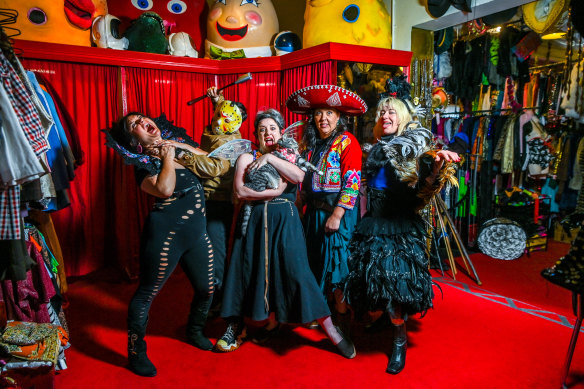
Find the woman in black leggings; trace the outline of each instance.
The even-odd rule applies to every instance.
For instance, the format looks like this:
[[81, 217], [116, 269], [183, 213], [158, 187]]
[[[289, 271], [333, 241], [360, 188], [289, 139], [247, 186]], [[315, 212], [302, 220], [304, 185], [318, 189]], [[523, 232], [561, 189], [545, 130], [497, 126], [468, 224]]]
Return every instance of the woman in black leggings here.
[[122, 155], [126, 161], [136, 166], [136, 179], [141, 189], [157, 198], [152, 210], [146, 219], [141, 238], [139, 285], [129, 305], [128, 314], [128, 356], [131, 370], [140, 376], [156, 376], [156, 369], [147, 356], [144, 338], [151, 304], [179, 262], [193, 287], [195, 293], [191, 305], [187, 327], [187, 341], [202, 350], [211, 350], [213, 345], [202, 333], [213, 294], [214, 274], [212, 245], [206, 230], [204, 193], [199, 178], [208, 178], [223, 174], [230, 168], [227, 161], [206, 157], [204, 152], [179, 128], [173, 127], [164, 117], [153, 120], [138, 113], [130, 113], [120, 120], [117, 127], [109, 133], [108, 144]]

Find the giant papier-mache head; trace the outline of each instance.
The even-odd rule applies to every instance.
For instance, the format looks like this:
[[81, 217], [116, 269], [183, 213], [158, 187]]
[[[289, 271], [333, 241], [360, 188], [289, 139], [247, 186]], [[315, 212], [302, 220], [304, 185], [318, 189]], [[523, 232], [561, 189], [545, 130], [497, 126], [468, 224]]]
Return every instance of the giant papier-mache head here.
[[207, 17], [208, 6], [206, 0], [109, 0], [108, 5], [109, 13], [117, 17], [121, 20], [121, 32], [129, 27], [132, 21], [137, 19], [145, 12], [154, 12], [162, 18], [166, 36], [174, 33], [185, 32], [191, 37], [194, 43], [195, 49], [201, 51], [204, 38], [204, 24]]
[[238, 132], [243, 122], [247, 118], [247, 114], [243, 105], [229, 100], [225, 100], [217, 104], [211, 124], [212, 133], [215, 135], [230, 135]]
[[11, 9], [19, 12], [15, 23], [9, 26], [20, 31], [18, 39], [34, 41], [86, 46], [91, 46], [90, 30], [93, 18], [99, 15], [104, 15], [108, 13], [106, 0], [0, 0], [0, 8]]
[[383, 0], [307, 0], [304, 18], [303, 47], [307, 48], [328, 42], [335, 42], [391, 49], [391, 19]]
[[207, 21], [207, 40], [214, 44], [224, 48], [234, 49], [269, 46], [273, 37], [279, 30], [278, 18], [271, 0], [215, 0], [215, 2], [211, 7]]

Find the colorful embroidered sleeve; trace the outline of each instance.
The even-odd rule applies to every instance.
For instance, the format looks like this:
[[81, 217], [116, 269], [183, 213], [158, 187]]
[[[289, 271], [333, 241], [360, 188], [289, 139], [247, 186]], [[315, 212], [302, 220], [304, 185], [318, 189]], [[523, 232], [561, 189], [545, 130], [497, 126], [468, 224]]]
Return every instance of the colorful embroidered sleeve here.
[[[351, 133], [346, 133], [338, 140], [334, 143], [340, 142], [340, 147], [335, 149], [340, 151], [340, 164], [342, 181], [341, 182], [341, 190], [337, 206], [347, 209], [353, 209], [358, 198], [361, 181], [362, 153], [361, 148], [356, 138]], [[330, 159], [333, 155], [332, 151], [329, 157]], [[336, 148], [333, 144], [333, 150]]]

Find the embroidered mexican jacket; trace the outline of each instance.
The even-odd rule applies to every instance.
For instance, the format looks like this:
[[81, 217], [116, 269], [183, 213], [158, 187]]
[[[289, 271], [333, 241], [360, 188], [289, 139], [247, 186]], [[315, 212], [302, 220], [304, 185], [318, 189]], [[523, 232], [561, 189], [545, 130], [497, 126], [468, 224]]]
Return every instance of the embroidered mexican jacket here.
[[[323, 174], [322, 176], [317, 174], [312, 174], [311, 186], [313, 192], [340, 192], [336, 205], [348, 209], [353, 209], [357, 199], [361, 182], [362, 152], [359, 144], [356, 138], [349, 131], [342, 134], [338, 135], [327, 152], [320, 158], [317, 167]], [[308, 155], [308, 160], [310, 160], [312, 151]]]

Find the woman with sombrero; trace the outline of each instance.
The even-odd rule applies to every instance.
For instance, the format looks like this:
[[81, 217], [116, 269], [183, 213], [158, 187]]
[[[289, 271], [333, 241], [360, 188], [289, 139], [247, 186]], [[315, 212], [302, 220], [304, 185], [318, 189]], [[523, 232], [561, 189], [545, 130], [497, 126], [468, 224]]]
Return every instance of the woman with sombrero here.
[[308, 124], [303, 135], [303, 142], [307, 152], [307, 160], [317, 167], [321, 174], [307, 173], [303, 182], [303, 195], [307, 206], [304, 220], [309, 262], [324, 294], [332, 291], [339, 324], [346, 330], [349, 319], [349, 313], [342, 291], [338, 286], [348, 274], [347, 259], [349, 255], [348, 245], [359, 216], [358, 198], [361, 181], [362, 152], [358, 141], [347, 129], [347, 116], [362, 115], [368, 110], [365, 102], [356, 94], [337, 86], [327, 85], [317, 85], [299, 89], [288, 98], [286, 105], [293, 112], [308, 115]]

